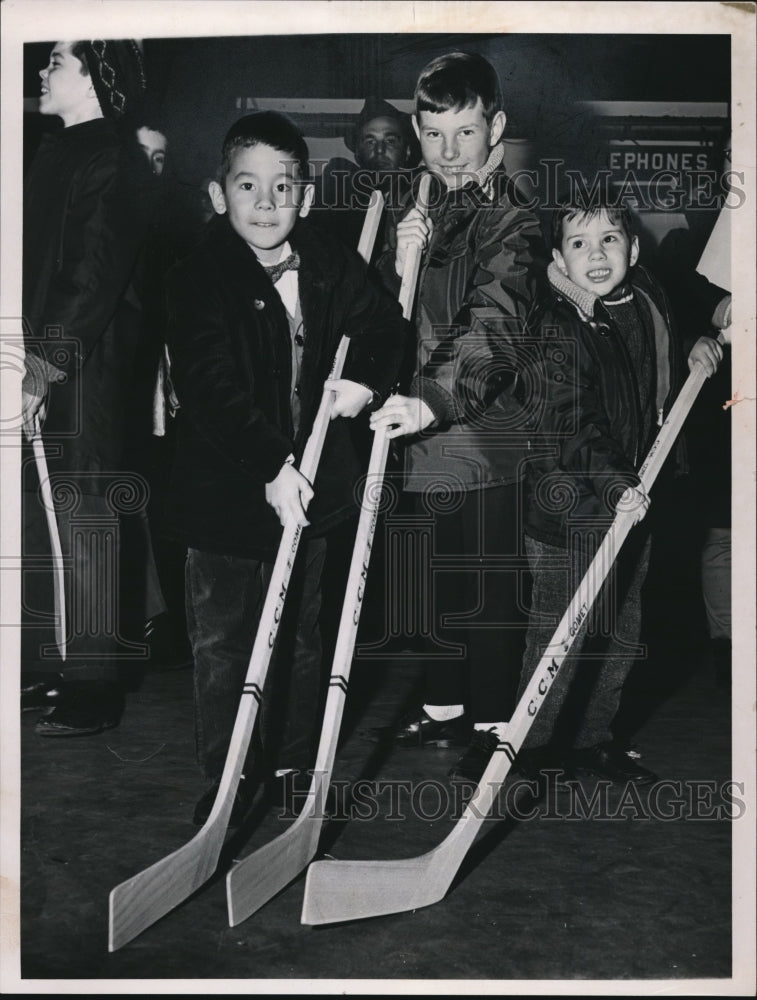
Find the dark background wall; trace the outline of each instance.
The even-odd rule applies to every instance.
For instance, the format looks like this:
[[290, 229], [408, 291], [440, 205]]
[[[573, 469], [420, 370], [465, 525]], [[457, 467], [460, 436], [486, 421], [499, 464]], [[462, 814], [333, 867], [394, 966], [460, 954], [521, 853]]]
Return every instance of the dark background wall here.
[[[200, 185], [216, 170], [221, 139], [231, 123], [259, 100], [281, 100], [309, 138], [312, 154], [329, 156], [359, 108], [353, 104], [372, 94], [396, 101], [410, 101], [419, 71], [433, 57], [454, 48], [481, 52], [497, 67], [502, 83], [508, 120], [507, 134], [516, 168], [556, 157], [588, 175], [608, 164], [610, 147], [628, 143], [663, 152], [689, 146], [706, 152], [708, 167], [719, 167], [719, 153], [728, 142], [730, 101], [730, 35], [465, 34], [337, 34], [329, 35], [145, 39], [144, 48], [152, 94], [153, 117], [164, 122], [169, 137], [172, 170], [185, 184]], [[39, 92], [38, 70], [45, 64], [52, 42], [25, 46], [26, 159], [32, 154], [41, 129], [51, 125], [34, 113]], [[581, 102], [606, 102], [600, 114]], [[668, 106], [650, 111], [649, 102], [663, 102]]]

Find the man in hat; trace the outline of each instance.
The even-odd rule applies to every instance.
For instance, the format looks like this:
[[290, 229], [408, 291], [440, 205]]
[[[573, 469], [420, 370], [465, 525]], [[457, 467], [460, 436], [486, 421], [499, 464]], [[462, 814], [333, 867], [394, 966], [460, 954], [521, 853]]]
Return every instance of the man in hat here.
[[145, 76], [141, 52], [135, 40], [57, 42], [41, 76], [40, 113], [61, 118], [64, 127], [46, 134], [27, 172], [24, 187], [23, 290], [26, 367], [22, 392], [24, 431], [31, 438], [38, 422], [41, 426], [65, 566], [66, 639], [65, 660], [58, 659], [49, 629], [52, 584], [50, 574], [34, 566], [51, 550], [35, 466], [29, 455], [23, 465], [23, 531], [25, 564], [22, 582], [22, 709], [46, 708], [35, 729], [42, 737], [92, 734], [118, 724], [123, 706], [116, 659], [138, 652], [118, 634], [118, 518], [146, 503], [139, 477], [121, 472], [124, 416], [139, 329], [139, 305], [130, 283], [151, 212], [150, 169], [136, 139], [131, 116], [144, 96]]
[[[411, 171], [420, 161], [420, 149], [409, 116], [384, 100], [368, 97], [354, 125], [344, 137], [345, 145], [354, 155], [356, 163], [342, 157], [332, 158], [324, 168], [317, 194], [314, 217], [350, 246], [356, 247], [361, 233], [364, 216], [374, 189], [379, 188], [383, 191], [388, 206], [399, 205], [409, 190]], [[375, 244], [376, 253], [380, 252], [382, 241], [380, 232]]]

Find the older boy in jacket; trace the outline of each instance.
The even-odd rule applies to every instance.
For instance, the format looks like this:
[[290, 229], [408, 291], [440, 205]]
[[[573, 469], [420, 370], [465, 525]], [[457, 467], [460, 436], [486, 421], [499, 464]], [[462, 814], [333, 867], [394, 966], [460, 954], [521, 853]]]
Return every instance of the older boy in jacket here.
[[[176, 457], [170, 498], [171, 532], [187, 545], [186, 584], [187, 617], [195, 664], [195, 704], [198, 759], [211, 786], [195, 809], [195, 822], [204, 823], [215, 799], [282, 526], [290, 522], [309, 523], [289, 589], [276, 657], [264, 697], [262, 725], [272, 795], [281, 800], [294, 787], [288, 775], [307, 776], [319, 702], [320, 654], [318, 619], [326, 533], [354, 512], [359, 469], [346, 420], [380, 401], [395, 381], [405, 330], [399, 307], [354, 251], [307, 224], [314, 189], [308, 181], [308, 150], [303, 136], [286, 117], [265, 111], [241, 118], [230, 130], [223, 144], [223, 181], [209, 186], [216, 217], [203, 243], [169, 275], [169, 338], [174, 382], [181, 405]], [[344, 334], [352, 339], [343, 378], [326, 383], [336, 394], [334, 412], [314, 484], [297, 471], [339, 341]], [[239, 823], [251, 801], [250, 780], [241, 783], [231, 820]], [[288, 705], [279, 728], [268, 708], [278, 703]]]
[[[541, 320], [543, 402], [539, 444], [529, 465], [526, 522], [526, 547], [533, 577], [533, 591], [520, 694], [525, 690], [560, 618], [618, 509], [635, 510], [641, 522], [650, 503], [637, 472], [676, 394], [680, 379], [680, 354], [666, 298], [657, 281], [638, 264], [639, 246], [627, 208], [577, 195], [554, 211], [552, 225], [553, 260], [548, 269], [550, 291]], [[656, 778], [613, 740], [612, 726], [626, 678], [639, 651], [642, 588], [649, 564], [650, 536], [645, 524], [635, 529], [621, 550], [593, 613], [586, 619], [525, 740], [520, 762], [531, 772], [564, 761], [570, 770], [586, 771], [613, 781], [649, 784]], [[693, 346], [687, 363], [701, 362], [712, 376], [723, 354], [718, 342], [705, 336]], [[575, 671], [582, 650], [581, 672]]]
[[[425, 249], [417, 306], [418, 345], [409, 394], [394, 396], [371, 419], [372, 426], [388, 425], [390, 437], [405, 436], [405, 486], [419, 514], [434, 517], [433, 555], [453, 559], [457, 569], [434, 574], [431, 613], [437, 634], [459, 657], [443, 659], [429, 643], [422, 705], [409, 712], [387, 736], [400, 746], [468, 746], [450, 774], [454, 778], [478, 778], [511, 716], [521, 663], [524, 628], [522, 584], [518, 568], [497, 565], [520, 554], [522, 525], [518, 503], [518, 484], [526, 440], [520, 407], [514, 396], [518, 368], [517, 345], [527, 330], [544, 255], [537, 217], [519, 206], [517, 190], [504, 170], [502, 136], [505, 124], [499, 80], [493, 67], [481, 55], [453, 52], [432, 61], [421, 73], [416, 89], [414, 125], [420, 140], [424, 163], [433, 176], [428, 219], [412, 208], [396, 226], [395, 249], [379, 262], [388, 283], [401, 277], [409, 245]], [[488, 332], [476, 328], [471, 313], [477, 306], [492, 309], [499, 319]], [[465, 624], [451, 628], [444, 621], [452, 616]]]

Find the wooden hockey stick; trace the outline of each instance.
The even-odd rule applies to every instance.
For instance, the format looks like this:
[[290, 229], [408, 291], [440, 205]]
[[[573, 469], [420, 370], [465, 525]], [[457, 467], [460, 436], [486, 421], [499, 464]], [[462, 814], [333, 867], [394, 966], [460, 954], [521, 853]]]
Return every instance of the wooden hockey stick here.
[[[234, 865], [227, 874], [226, 881], [229, 924], [235, 926], [254, 913], [298, 875], [315, 854], [326, 809], [326, 799], [334, 763], [346, 696], [374, 535], [379, 511], [389, 441], [384, 427], [375, 434], [366, 478], [360, 515], [347, 582], [332, 666], [321, 734], [312, 780], [301, 811], [294, 823], [280, 835]], [[419, 248], [413, 247], [406, 260], [399, 300], [405, 319], [411, 316], [421, 257]], [[426, 174], [420, 182], [417, 205], [426, 212], [430, 177]]]
[[55, 639], [62, 661], [66, 660], [66, 608], [63, 558], [59, 531], [40, 426], [39, 417], [35, 414], [32, 442], [31, 440], [40, 486], [40, 492], [45, 511], [53, 558], [54, 586]]
[[[217, 867], [236, 793], [252, 735], [255, 722], [295, 559], [304, 525], [296, 524], [285, 527], [279, 546], [246, 676], [216, 800], [205, 824], [186, 845], [112, 889], [109, 899], [109, 952], [120, 948], [187, 898], [211, 876]], [[306, 445], [299, 470], [310, 482], [314, 481], [335, 398], [334, 392], [324, 390], [311, 433]], [[335, 379], [340, 378], [349, 345], [349, 338], [342, 336], [329, 377]], [[382, 196], [372, 201], [366, 223], [374, 238], [383, 202]]]
[[[569, 652], [580, 624], [589, 612], [636, 518], [634, 510], [618, 513], [571, 601], [532, 677], [508, 725], [508, 740], [500, 742], [463, 814], [445, 839], [434, 849], [424, 855], [402, 860], [372, 861], [318, 861], [310, 866], [307, 876], [301, 923], [312, 925], [347, 921], [400, 912], [430, 905], [443, 898], [491, 808], [498, 793], [562, 664]], [[654, 482], [706, 377], [703, 366], [695, 365], [638, 473], [647, 492]]]

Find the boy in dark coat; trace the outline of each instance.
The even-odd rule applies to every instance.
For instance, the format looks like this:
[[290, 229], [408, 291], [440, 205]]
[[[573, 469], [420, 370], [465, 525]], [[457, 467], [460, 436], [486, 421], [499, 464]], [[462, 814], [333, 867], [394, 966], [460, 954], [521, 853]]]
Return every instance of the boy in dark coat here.
[[[639, 248], [628, 210], [599, 200], [593, 203], [577, 195], [554, 211], [552, 227], [553, 260], [548, 271], [550, 293], [541, 322], [543, 351], [541, 436], [529, 472], [526, 524], [526, 548], [533, 577], [533, 592], [520, 692], [522, 696], [559, 620], [618, 509], [635, 510], [641, 522], [650, 503], [637, 473], [675, 397], [680, 383], [681, 353], [673, 331], [667, 298], [653, 277], [637, 264]], [[613, 781], [649, 784], [656, 778], [613, 740], [612, 726], [626, 678], [639, 651], [642, 588], [649, 564], [650, 538], [646, 525], [636, 528], [624, 543], [592, 614], [587, 617], [524, 742], [520, 761], [530, 773], [564, 759], [571, 770], [583, 770]], [[699, 360], [712, 376], [723, 354], [719, 344], [711, 337], [701, 337], [689, 352], [689, 367]], [[576, 662], [582, 650], [587, 660], [576, 675]], [[572, 712], [566, 711], [570, 691]], [[564, 745], [573, 748], [563, 757]]]
[[[148, 225], [150, 206], [150, 174], [131, 128], [124, 124], [140, 103], [146, 85], [141, 55], [134, 40], [57, 42], [41, 77], [40, 113], [61, 117], [64, 127], [46, 134], [24, 180], [23, 301], [27, 355], [23, 392], [25, 430], [30, 435], [35, 417], [41, 420], [51, 480], [62, 489], [56, 511], [64, 557], [70, 560], [66, 575], [67, 657], [62, 664], [44, 652], [46, 633], [32, 616], [23, 633], [24, 689], [21, 706], [31, 708], [49, 703], [53, 710], [36, 724], [40, 736], [93, 734], [118, 723], [121, 708], [116, 659], [123, 650], [118, 631], [118, 582], [112, 548], [117, 545], [117, 523], [127, 493], [138, 508], [141, 485], [131, 477], [121, 477], [125, 409], [139, 329], [139, 304], [130, 292], [130, 280]], [[24, 476], [24, 532], [26, 557], [49, 553], [45, 515], [38, 494], [33, 462], [26, 461]], [[40, 592], [49, 577], [32, 569], [24, 575], [24, 607], [39, 614], [50, 595]], [[30, 675], [32, 670], [61, 672], [59, 677], [35, 685]]]
[[[422, 71], [416, 89], [416, 126], [426, 167], [433, 175], [428, 218], [412, 207], [389, 233], [394, 247], [378, 262], [387, 283], [399, 281], [409, 246], [416, 244], [426, 250], [417, 303], [418, 343], [409, 395], [395, 395], [371, 419], [372, 426], [390, 426], [389, 437], [404, 436], [405, 488], [419, 517], [433, 517], [433, 555], [448, 562], [435, 576], [428, 609], [417, 612], [420, 620], [426, 615], [433, 633], [423, 641], [427, 662], [422, 702], [401, 719], [393, 732], [382, 734], [400, 746], [468, 747], [449, 775], [466, 781], [481, 774], [512, 713], [521, 663], [525, 625], [519, 561], [522, 528], [517, 496], [527, 432], [516, 396], [519, 342], [524, 338], [546, 261], [538, 219], [520, 206], [515, 186], [504, 169], [501, 139], [506, 122], [498, 76], [487, 60], [476, 54], [453, 52], [434, 60]], [[475, 326], [472, 311], [483, 307], [498, 318], [489, 331]]]
[[[243, 117], [229, 132], [223, 146], [223, 183], [209, 186], [217, 215], [204, 242], [168, 276], [168, 340], [175, 386], [180, 402], [177, 450], [170, 500], [171, 531], [189, 547], [186, 570], [188, 625], [195, 663], [197, 757], [211, 786], [195, 810], [195, 822], [205, 822], [215, 798], [282, 527], [292, 521], [308, 524], [290, 587], [274, 666], [270, 669], [261, 722], [267, 758], [277, 764], [271, 794], [281, 798], [283, 784], [274, 780], [309, 768], [319, 700], [320, 644], [318, 624], [321, 579], [327, 531], [353, 513], [359, 471], [346, 420], [380, 400], [394, 384], [405, 330], [400, 309], [355, 253], [307, 223], [314, 188], [308, 182], [308, 150], [302, 135], [286, 117], [267, 111]], [[352, 338], [343, 378], [326, 383], [336, 394], [335, 410], [314, 484], [297, 471], [341, 336]], [[241, 820], [253, 790], [242, 782], [231, 821]], [[269, 714], [278, 702], [287, 703], [282, 733]]]

